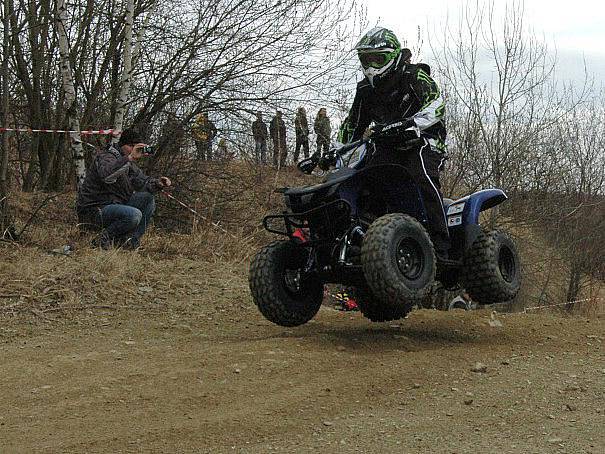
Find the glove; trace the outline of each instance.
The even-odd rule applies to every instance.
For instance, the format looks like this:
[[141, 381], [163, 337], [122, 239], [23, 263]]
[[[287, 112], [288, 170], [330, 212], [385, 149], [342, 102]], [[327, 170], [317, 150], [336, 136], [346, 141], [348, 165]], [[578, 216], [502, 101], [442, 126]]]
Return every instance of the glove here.
[[374, 134], [373, 138], [383, 146], [392, 147], [402, 147], [414, 142], [418, 141], [421, 136], [419, 128], [415, 124], [414, 120], [410, 118], [411, 119], [405, 119], [400, 122], [395, 123], [385, 126]]

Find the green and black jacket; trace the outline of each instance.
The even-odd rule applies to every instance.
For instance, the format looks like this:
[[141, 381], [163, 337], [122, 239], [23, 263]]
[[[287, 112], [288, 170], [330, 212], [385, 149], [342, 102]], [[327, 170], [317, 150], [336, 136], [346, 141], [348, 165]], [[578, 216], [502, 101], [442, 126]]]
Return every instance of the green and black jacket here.
[[365, 79], [358, 83], [355, 98], [349, 113], [339, 132], [339, 142], [346, 143], [361, 139], [366, 129], [373, 123], [377, 125], [386, 125], [405, 120], [410, 120], [410, 127], [414, 124], [419, 128], [423, 136], [430, 140], [431, 145], [441, 152], [445, 151], [446, 130], [444, 117], [445, 113], [445, 105], [440, 91], [435, 81], [431, 78], [425, 65], [399, 63], [391, 77], [374, 88]]

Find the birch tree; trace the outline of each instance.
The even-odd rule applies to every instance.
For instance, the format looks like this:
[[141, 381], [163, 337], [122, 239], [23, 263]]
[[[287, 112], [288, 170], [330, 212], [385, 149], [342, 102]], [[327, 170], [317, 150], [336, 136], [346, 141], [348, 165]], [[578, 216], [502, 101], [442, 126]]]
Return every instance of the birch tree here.
[[71, 66], [69, 56], [69, 43], [66, 29], [67, 17], [67, 10], [65, 0], [57, 0], [56, 11], [56, 26], [59, 39], [60, 64], [63, 86], [67, 108], [68, 123], [71, 131], [70, 134], [77, 187], [81, 186], [84, 180], [86, 171], [84, 153], [80, 131], [80, 124], [78, 115], [76, 94]]
[[114, 127], [119, 133], [114, 135], [112, 141], [114, 144], [118, 142], [123, 126], [124, 120], [132, 78], [133, 59], [132, 57], [133, 35], [134, 11], [134, 0], [127, 0], [125, 18], [124, 39], [122, 48], [123, 58], [123, 68], [121, 78], [121, 83], [116, 112]]

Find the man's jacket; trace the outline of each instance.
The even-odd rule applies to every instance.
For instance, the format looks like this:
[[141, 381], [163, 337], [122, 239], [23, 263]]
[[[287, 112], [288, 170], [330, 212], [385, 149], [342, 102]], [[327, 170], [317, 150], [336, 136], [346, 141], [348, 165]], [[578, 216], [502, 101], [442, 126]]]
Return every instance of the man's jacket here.
[[200, 119], [195, 122], [192, 126], [192, 133], [194, 137], [194, 140], [201, 142], [212, 142], [216, 136], [217, 130], [215, 124], [211, 121], [207, 119]]
[[400, 63], [391, 77], [373, 88], [366, 79], [358, 83], [355, 98], [347, 118], [341, 128], [339, 134], [339, 141], [345, 143], [361, 139], [366, 129], [373, 123], [380, 125], [386, 125], [405, 120], [409, 120], [409, 126], [416, 125], [433, 146], [440, 151], [445, 151], [445, 143], [446, 133], [444, 116], [445, 112], [445, 105], [440, 91], [436, 83], [420, 65]]
[[285, 143], [286, 137], [286, 127], [283, 119], [277, 117], [273, 117], [270, 123], [270, 134], [273, 141], [277, 141]]
[[317, 135], [317, 140], [329, 141], [331, 134], [331, 126], [330, 121], [328, 117], [324, 115], [317, 115], [314, 122], [314, 130]]
[[90, 167], [88, 168], [84, 182], [78, 194], [76, 206], [78, 213], [82, 213], [111, 204], [126, 204], [135, 191], [157, 192], [162, 188], [158, 179], [146, 176], [134, 162], [129, 161], [127, 156], [123, 156], [117, 149], [112, 146], [98, 153]]
[[253, 138], [254, 136], [255, 141], [262, 141], [266, 140], [268, 132], [267, 130], [267, 126], [265, 122], [261, 120], [255, 120], [252, 124]]
[[304, 138], [308, 137], [309, 133], [309, 129], [308, 122], [306, 114], [304, 114], [297, 112], [295, 119], [295, 130], [297, 138]]

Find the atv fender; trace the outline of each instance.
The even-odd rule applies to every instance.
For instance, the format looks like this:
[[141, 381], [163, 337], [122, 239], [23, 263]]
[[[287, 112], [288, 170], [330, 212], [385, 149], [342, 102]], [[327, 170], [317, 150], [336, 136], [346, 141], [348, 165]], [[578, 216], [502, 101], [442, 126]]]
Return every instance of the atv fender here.
[[486, 189], [474, 193], [461, 199], [455, 201], [447, 206], [448, 224], [453, 225], [452, 217], [456, 215], [461, 215], [464, 224], [479, 224], [479, 217], [481, 212], [496, 206], [508, 199], [505, 193], [500, 189]]
[[458, 259], [462, 257], [467, 249], [471, 247], [482, 231], [479, 222], [479, 217], [481, 212], [494, 207], [502, 203], [508, 198], [502, 189], [486, 189], [472, 194], [461, 199], [445, 204], [444, 209], [446, 212], [448, 225], [454, 249], [449, 252], [451, 256]]

